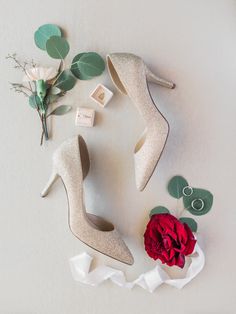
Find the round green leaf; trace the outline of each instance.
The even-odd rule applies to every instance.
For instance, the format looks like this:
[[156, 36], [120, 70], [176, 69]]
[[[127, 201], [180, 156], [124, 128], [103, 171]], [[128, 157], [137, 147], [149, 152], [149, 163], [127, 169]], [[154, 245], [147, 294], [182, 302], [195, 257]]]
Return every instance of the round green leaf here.
[[61, 89], [57, 88], [59, 87], [54, 86], [50, 88], [49, 94], [52, 95], [57, 95], [61, 93]]
[[52, 95], [50, 94], [46, 96], [45, 100], [47, 105], [51, 104], [57, 101], [60, 96], [61, 95]]
[[82, 73], [79, 69], [79, 61], [82, 56], [86, 54], [87, 53], [81, 53], [77, 55], [76, 55], [72, 61], [71, 67], [71, 71], [75, 76], [76, 77], [81, 80], [88, 80], [92, 78], [91, 76], [87, 76], [87, 75]]
[[46, 43], [46, 50], [49, 56], [55, 59], [64, 59], [67, 55], [68, 53], [70, 48], [68, 43], [66, 39], [59, 36], [53, 36], [49, 38]]
[[48, 39], [52, 36], [62, 36], [61, 31], [59, 27], [55, 25], [51, 24], [46, 24], [41, 26], [40, 26], [34, 35], [34, 40], [37, 47], [43, 50], [46, 50], [46, 43]]
[[[209, 212], [212, 206], [213, 202], [213, 196], [209, 191], [202, 189], [193, 188], [193, 193], [189, 196], [184, 196], [183, 198], [183, 202], [185, 207], [188, 211], [194, 215], [198, 216], [203, 215]], [[197, 200], [200, 199], [204, 202], [204, 206], [202, 210], [197, 210], [192, 207], [192, 202], [195, 200]]]
[[64, 70], [59, 76], [57, 80], [54, 85], [55, 86], [61, 90], [66, 91], [70, 90], [71, 89], [75, 86], [76, 80], [76, 79], [73, 75], [70, 70]]
[[32, 108], [36, 109], [40, 107], [41, 103], [40, 98], [35, 94], [31, 94], [33, 95], [29, 96], [29, 103]]
[[77, 62], [78, 68], [80, 72], [84, 75], [88, 77], [92, 77], [100, 75], [104, 71], [105, 67], [105, 65], [104, 61], [101, 56], [94, 52], [87, 52], [89, 53], [84, 53], [79, 59]]
[[169, 181], [167, 189], [170, 195], [177, 199], [180, 199], [183, 195], [183, 188], [187, 186], [188, 186], [188, 182], [181, 176], [175, 176]]
[[150, 217], [157, 214], [161, 214], [168, 213], [168, 214], [170, 213], [168, 209], [162, 206], [158, 206], [156, 207], [151, 210], [149, 215]]
[[194, 219], [186, 217], [182, 217], [179, 219], [182, 223], [186, 223], [192, 231], [192, 232], [196, 232], [198, 227], [197, 223]]
[[63, 115], [70, 111], [71, 110], [71, 106], [63, 105], [62, 105], [58, 107], [52, 111], [49, 115]]

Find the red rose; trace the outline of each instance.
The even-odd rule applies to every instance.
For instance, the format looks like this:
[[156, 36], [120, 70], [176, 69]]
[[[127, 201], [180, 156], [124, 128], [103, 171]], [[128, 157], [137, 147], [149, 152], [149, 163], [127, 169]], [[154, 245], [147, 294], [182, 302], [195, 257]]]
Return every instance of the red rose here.
[[188, 225], [180, 221], [171, 214], [158, 214], [152, 215], [148, 224], [144, 235], [144, 239], [145, 249], [148, 255], [155, 260], [160, 259], [162, 263], [166, 264], [170, 266], [176, 265], [183, 268], [185, 264], [185, 257], [193, 252], [196, 242], [196, 241], [192, 232]]

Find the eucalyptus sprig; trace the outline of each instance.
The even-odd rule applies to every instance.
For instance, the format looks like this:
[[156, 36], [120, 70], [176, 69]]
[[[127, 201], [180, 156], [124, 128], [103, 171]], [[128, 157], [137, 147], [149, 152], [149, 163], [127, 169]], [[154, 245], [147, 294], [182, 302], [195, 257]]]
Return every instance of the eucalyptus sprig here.
[[77, 79], [82, 80], [89, 80], [102, 74], [105, 68], [105, 64], [103, 58], [95, 52], [88, 52], [78, 53], [73, 59], [69, 66], [67, 68], [65, 59], [69, 53], [70, 47], [68, 42], [63, 36], [62, 30], [56, 25], [50, 24], [46, 24], [39, 27], [34, 34], [34, 39], [35, 43], [38, 48], [47, 52], [48, 56], [54, 59], [60, 60], [57, 70], [53, 68], [39, 67], [33, 60], [30, 62], [20, 62], [18, 59], [16, 54], [10, 54], [5, 58], [13, 60], [14, 64], [14, 68], [21, 70], [24, 74], [23, 83], [11, 83], [11, 89], [18, 93], [22, 94], [28, 98], [30, 106], [37, 111], [41, 122], [42, 132], [40, 143], [42, 146], [43, 142], [43, 139], [48, 140], [49, 136], [47, 120], [50, 116], [55, 115], [60, 116], [70, 111], [71, 107], [67, 105], [60, 105], [53, 109], [51, 104], [54, 104], [70, 90], [75, 86]]
[[[183, 203], [183, 208], [176, 214], [181, 222], [187, 224], [193, 232], [196, 232], [198, 227], [197, 223], [193, 218], [189, 217], [182, 217], [182, 215], [185, 210], [192, 214], [192, 215], [199, 216], [207, 214], [211, 210], [213, 203], [213, 197], [212, 193], [207, 190], [203, 189], [196, 188], [189, 185], [188, 181], [182, 176], [175, 176], [168, 181], [167, 190], [171, 196], [178, 200], [182, 199]], [[165, 213], [171, 213], [166, 207], [162, 206], [157, 206], [150, 211], [150, 217], [153, 215]]]

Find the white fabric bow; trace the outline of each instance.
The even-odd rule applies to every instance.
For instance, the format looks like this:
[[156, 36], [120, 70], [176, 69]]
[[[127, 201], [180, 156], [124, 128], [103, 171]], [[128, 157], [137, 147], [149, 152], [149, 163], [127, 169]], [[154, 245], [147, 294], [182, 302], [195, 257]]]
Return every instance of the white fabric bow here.
[[114, 283], [121, 287], [132, 289], [136, 285], [137, 285], [150, 292], [152, 292], [157, 288], [164, 283], [175, 287], [181, 289], [195, 277], [200, 273], [204, 266], [205, 262], [205, 257], [203, 252], [197, 242], [195, 246], [195, 250], [191, 258], [191, 263], [186, 274], [185, 278], [177, 279], [171, 279], [169, 276], [159, 264], [153, 269], [147, 272], [140, 275], [135, 281], [129, 282], [126, 280], [124, 272], [105, 265], [99, 266], [92, 271], [90, 271], [91, 263], [93, 259], [90, 255], [84, 252], [70, 259], [70, 266], [72, 274], [74, 280], [82, 283], [87, 285], [96, 286], [100, 284], [105, 280], [110, 279]]

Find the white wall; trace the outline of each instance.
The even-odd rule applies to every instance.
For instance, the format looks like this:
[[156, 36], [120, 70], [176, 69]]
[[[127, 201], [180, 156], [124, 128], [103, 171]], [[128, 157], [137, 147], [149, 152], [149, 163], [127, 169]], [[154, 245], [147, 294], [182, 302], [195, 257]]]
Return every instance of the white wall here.
[[[235, 289], [235, 238], [236, 216], [235, 199], [236, 121], [236, 3], [232, 0], [181, 0], [177, 1], [163, 0], [138, 1], [134, 0], [105, 0], [37, 1], [21, 0], [16, 2], [0, 0], [0, 47], [0, 84], [1, 106], [0, 114], [1, 172], [0, 186], [1, 196], [0, 243], [0, 313], [72, 314], [171, 313], [179, 314], [214, 313], [232, 314], [236, 312]], [[54, 64], [46, 54], [35, 47], [32, 35], [38, 26], [48, 22], [57, 24], [66, 30], [71, 47], [69, 61], [78, 52], [94, 50], [102, 54], [121, 51], [132, 52], [140, 56], [159, 74], [174, 81], [177, 85], [176, 90], [171, 91], [151, 85], [151, 92], [160, 109], [170, 121], [171, 132], [164, 154], [146, 190], [142, 194], [135, 189], [132, 153], [136, 141], [143, 129], [142, 121], [129, 99], [116, 93], [114, 99], [104, 111], [87, 98], [90, 92], [100, 81], [115, 91], [107, 73], [92, 81], [78, 83], [75, 89], [64, 98], [61, 103], [73, 105], [73, 111], [64, 117], [58, 117], [53, 120], [53, 140], [43, 147], [39, 147], [40, 128], [37, 116], [28, 105], [26, 99], [10, 91], [8, 82], [21, 80], [21, 74], [15, 71], [4, 58], [8, 52], [18, 52], [21, 58], [33, 58], [40, 63], [48, 65]], [[142, 247], [142, 234], [151, 208], [161, 204], [173, 209], [176, 202], [166, 193], [166, 183], [174, 174], [183, 174], [193, 185], [211, 190], [215, 197], [212, 213], [197, 219], [206, 254], [206, 267], [198, 277], [181, 291], [164, 285], [152, 295], [139, 288], [130, 291], [121, 289], [108, 282], [98, 288], [93, 288], [75, 283], [72, 279], [68, 264], [69, 258], [85, 250], [97, 257], [98, 261], [125, 270], [129, 279], [134, 279], [138, 274], [151, 268], [155, 263], [148, 259]], [[67, 200], [63, 187], [59, 182], [48, 199], [41, 199], [38, 195], [50, 172], [52, 151], [65, 139], [80, 132], [86, 138], [91, 155], [92, 165], [86, 184], [87, 208], [110, 219], [124, 235], [136, 259], [135, 265], [131, 267], [123, 265], [90, 250], [76, 239], [69, 230], [67, 222]], [[92, 129], [79, 129], [74, 126], [75, 109], [79, 104], [97, 109], [97, 125]]]

